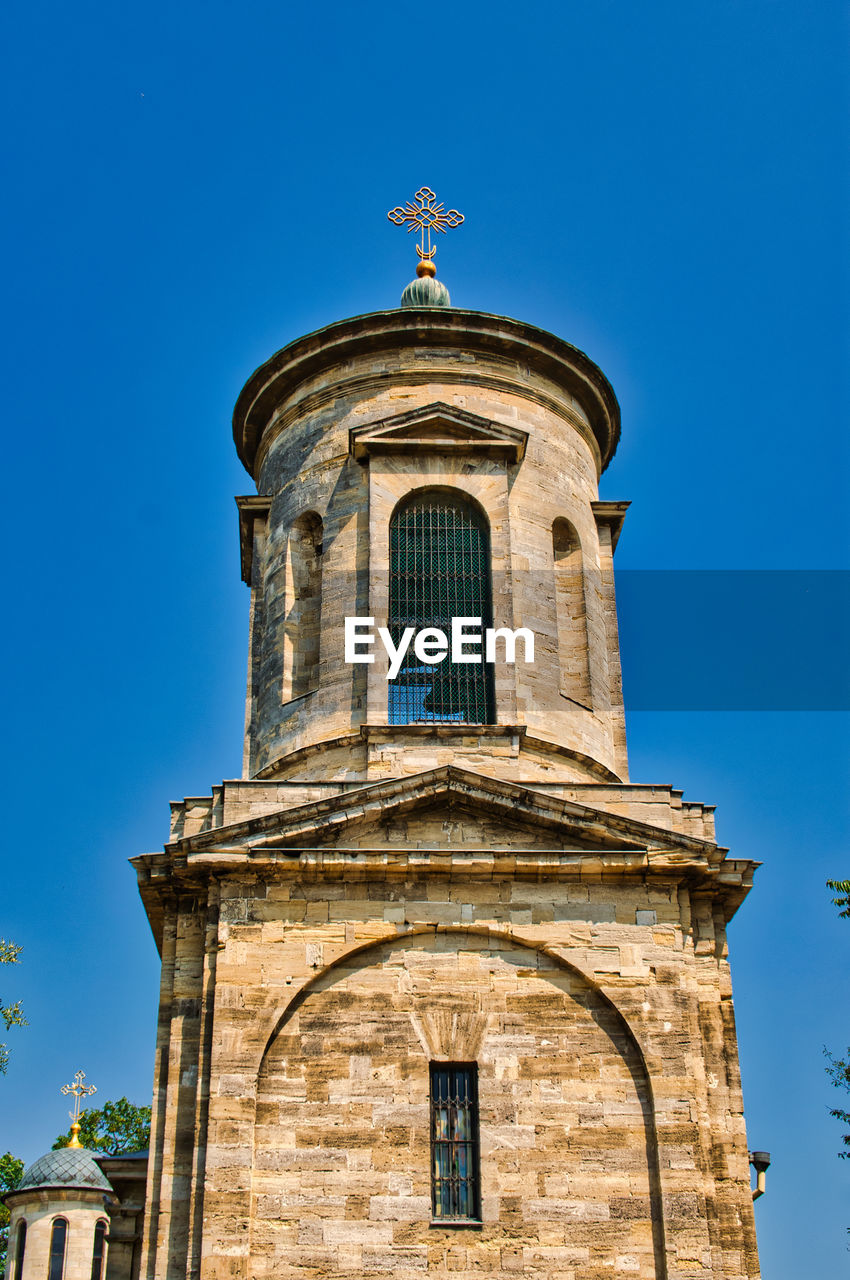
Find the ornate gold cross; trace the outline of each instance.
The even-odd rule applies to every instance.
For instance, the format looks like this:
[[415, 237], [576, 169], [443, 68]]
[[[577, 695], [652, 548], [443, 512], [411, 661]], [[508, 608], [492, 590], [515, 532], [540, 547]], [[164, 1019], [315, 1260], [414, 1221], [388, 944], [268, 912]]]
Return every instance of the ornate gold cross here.
[[429, 187], [422, 187], [415, 194], [416, 205], [409, 200], [404, 207], [398, 206], [388, 212], [388, 219], [399, 226], [406, 224], [408, 233], [417, 230], [421, 230], [421, 245], [416, 246], [417, 253], [422, 261], [431, 262], [436, 252], [436, 246], [432, 246], [431, 231], [444, 234], [449, 227], [453, 228], [464, 222], [464, 216], [454, 209], [446, 211], [443, 203], [436, 204], [436, 194]]
[[80, 1126], [79, 1122], [80, 1106], [82, 1099], [97, 1092], [96, 1086], [85, 1085], [85, 1073], [81, 1069], [76, 1073], [72, 1083], [61, 1087], [61, 1094], [66, 1095], [70, 1094], [74, 1096], [74, 1110], [68, 1113], [72, 1120], [70, 1147], [81, 1147], [79, 1136]]

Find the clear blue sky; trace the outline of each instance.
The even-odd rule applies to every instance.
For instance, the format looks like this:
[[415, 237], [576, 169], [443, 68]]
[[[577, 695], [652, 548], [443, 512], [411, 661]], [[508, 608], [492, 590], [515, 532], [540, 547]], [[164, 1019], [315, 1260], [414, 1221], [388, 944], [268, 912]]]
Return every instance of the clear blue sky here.
[[[453, 5], [224, 3], [92, 5], [7, 5], [2, 21], [7, 184], [3, 215], [5, 475], [2, 544], [6, 556], [4, 832], [0, 933], [26, 945], [20, 967], [2, 973], [2, 995], [24, 996], [30, 1028], [9, 1034], [13, 1063], [0, 1085], [0, 1147], [34, 1159], [68, 1123], [59, 1089], [81, 1065], [104, 1098], [150, 1099], [158, 965], [127, 857], [162, 845], [170, 801], [240, 773], [248, 597], [239, 579], [234, 494], [251, 491], [229, 439], [232, 403], [250, 371], [290, 339], [341, 317], [395, 305], [414, 268], [412, 241], [385, 219], [424, 182], [467, 215], [464, 226], [441, 240], [437, 263], [457, 305], [516, 316], [556, 332], [589, 353], [611, 378], [623, 408], [623, 443], [601, 486], [604, 498], [633, 500], [617, 559], [624, 569], [847, 569], [848, 388], [839, 368], [847, 347], [848, 5], [748, 0]], [[775, 707], [772, 711], [633, 712], [629, 718], [632, 777], [682, 787], [687, 798], [718, 804], [718, 836], [735, 854], [765, 863], [730, 935], [750, 1145], [773, 1151], [767, 1196], [755, 1206], [765, 1275], [774, 1280], [845, 1273], [850, 1183], [820, 1050], [850, 1042], [850, 924], [838, 921], [823, 880], [850, 872], [847, 842], [848, 716]], [[790, 649], [812, 671], [835, 662], [836, 639], [825, 631]], [[622, 618], [625, 656], [647, 641], [631, 614]], [[772, 613], [755, 639], [767, 646], [786, 621]]]

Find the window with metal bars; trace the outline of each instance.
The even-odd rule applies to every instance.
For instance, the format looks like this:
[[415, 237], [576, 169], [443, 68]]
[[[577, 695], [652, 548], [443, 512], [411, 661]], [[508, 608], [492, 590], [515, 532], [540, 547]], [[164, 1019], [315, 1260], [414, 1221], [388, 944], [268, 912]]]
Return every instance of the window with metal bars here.
[[66, 1220], [62, 1217], [54, 1219], [52, 1226], [48, 1267], [48, 1280], [63, 1280], [67, 1231], [68, 1225]]
[[90, 1280], [102, 1280], [108, 1222], [104, 1219], [100, 1219], [96, 1224], [93, 1243], [93, 1252], [91, 1274]]
[[[480, 617], [482, 630], [492, 626], [492, 597], [489, 534], [486, 519], [472, 504], [454, 495], [434, 491], [415, 494], [393, 513], [390, 528], [390, 578], [388, 627], [394, 644], [398, 645], [406, 627], [441, 629], [450, 640], [453, 617]], [[424, 664], [415, 657], [412, 644], [397, 678], [389, 682], [388, 720], [391, 725], [420, 722], [495, 723], [495, 706], [492, 666], [486, 663], [452, 663], [450, 653], [440, 663]]]
[[18, 1223], [16, 1235], [14, 1259], [15, 1264], [14, 1275], [14, 1280], [22, 1280], [26, 1244], [27, 1226], [26, 1221], [22, 1219]]
[[480, 1220], [479, 1131], [477, 1077], [477, 1064], [432, 1063], [430, 1069], [430, 1091], [432, 1186], [432, 1215], [435, 1220], [460, 1222]]

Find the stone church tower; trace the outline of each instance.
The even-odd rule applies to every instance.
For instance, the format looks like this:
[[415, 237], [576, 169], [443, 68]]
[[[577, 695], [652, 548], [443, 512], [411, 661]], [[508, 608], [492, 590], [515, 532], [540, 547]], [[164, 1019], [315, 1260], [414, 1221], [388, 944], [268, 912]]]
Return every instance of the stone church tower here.
[[[759, 1275], [725, 928], [751, 885], [755, 863], [732, 859], [715, 843], [712, 807], [683, 801], [677, 790], [628, 780], [612, 559], [628, 504], [598, 500], [598, 479], [617, 446], [620, 413], [608, 380], [579, 349], [516, 319], [452, 308], [428, 261], [397, 308], [332, 324], [285, 347], [250, 377], [234, 409], [235, 444], [258, 492], [238, 499], [243, 571], [251, 596], [244, 776], [172, 806], [171, 838], [164, 851], [135, 859], [141, 892], [163, 960], [142, 1280], [275, 1280], [530, 1277], [542, 1280], [751, 1280]], [[406, 626], [450, 629], [452, 617], [479, 617], [482, 627], [534, 632], [534, 661], [509, 661], [503, 636], [492, 664], [410, 649], [392, 681], [378, 626], [397, 644]], [[372, 662], [346, 662], [346, 617], [373, 620]]]

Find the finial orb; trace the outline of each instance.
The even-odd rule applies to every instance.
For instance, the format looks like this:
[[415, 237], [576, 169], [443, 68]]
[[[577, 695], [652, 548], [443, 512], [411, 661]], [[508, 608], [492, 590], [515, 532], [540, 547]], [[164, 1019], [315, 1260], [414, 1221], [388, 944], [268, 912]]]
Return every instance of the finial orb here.
[[416, 270], [417, 276], [421, 278], [427, 276], [434, 278], [436, 275], [436, 268], [434, 262], [429, 259], [422, 259], [418, 264]]
[[418, 308], [447, 307], [451, 306], [449, 291], [441, 281], [429, 275], [416, 277], [403, 291], [400, 304], [402, 308]]

